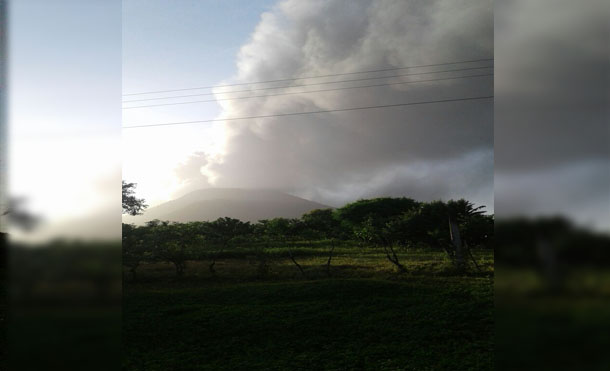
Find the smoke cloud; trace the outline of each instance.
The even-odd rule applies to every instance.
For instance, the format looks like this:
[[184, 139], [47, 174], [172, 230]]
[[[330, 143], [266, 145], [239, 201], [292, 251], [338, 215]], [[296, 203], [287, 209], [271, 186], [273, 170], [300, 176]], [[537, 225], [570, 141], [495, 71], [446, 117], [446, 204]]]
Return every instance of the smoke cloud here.
[[[493, 210], [493, 99], [476, 100], [353, 111], [225, 122], [226, 136], [222, 153], [213, 157], [200, 153], [175, 170], [185, 186], [184, 191], [200, 186], [278, 189], [334, 206], [363, 197], [384, 196], [406, 196], [422, 200], [466, 197]], [[432, 1], [308, 1], [286, 0], [262, 15], [260, 22], [237, 55], [237, 75], [222, 84], [281, 79], [290, 76], [311, 76], [488, 58], [493, 58], [493, 15], [491, 2], [446, 0]], [[302, 112], [485, 96], [493, 95], [493, 76], [479, 76], [469, 78], [307, 94], [297, 94], [220, 102], [223, 118]], [[491, 61], [430, 67], [361, 75], [351, 75], [346, 78], [387, 76], [470, 67], [491, 66]], [[371, 81], [375, 83], [403, 81], [493, 73], [493, 69], [458, 71]], [[362, 82], [295, 88], [288, 91], [301, 91], [340, 86], [357, 86]], [[294, 84], [335, 81], [346, 76], [298, 80]], [[221, 93], [228, 89], [219, 87], [214, 90], [218, 98], [227, 97]]]

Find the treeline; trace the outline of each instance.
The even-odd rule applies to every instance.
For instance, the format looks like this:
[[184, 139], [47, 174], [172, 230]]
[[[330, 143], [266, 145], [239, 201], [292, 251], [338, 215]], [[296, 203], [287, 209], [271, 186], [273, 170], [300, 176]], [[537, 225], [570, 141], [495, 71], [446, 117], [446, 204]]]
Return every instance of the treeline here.
[[519, 217], [515, 218], [498, 220], [495, 227], [497, 238], [495, 249], [495, 262], [497, 267], [512, 269], [529, 269], [535, 271], [542, 280], [546, 290], [560, 292], [567, 288], [570, 281], [584, 275], [587, 287], [602, 287], [605, 283], [599, 279], [599, 270], [606, 270], [610, 260], [610, 235], [577, 225], [572, 221], [562, 216], [548, 216], [535, 218]]
[[558, 216], [553, 217], [501, 219], [497, 222], [495, 228], [498, 239], [495, 250], [495, 255], [497, 264], [527, 267], [542, 266], [548, 264], [560, 264], [574, 266], [607, 266], [610, 262], [610, 236], [581, 227], [564, 217]]
[[135, 279], [138, 266], [143, 262], [162, 261], [174, 264], [178, 277], [183, 275], [188, 260], [209, 260], [209, 271], [214, 274], [216, 261], [223, 253], [237, 247], [249, 247], [259, 260], [259, 269], [262, 276], [268, 268], [266, 249], [281, 247], [304, 276], [307, 276], [293, 254], [293, 247], [300, 241], [324, 241], [328, 248], [327, 271], [329, 275], [334, 250], [337, 245], [351, 242], [382, 249], [387, 259], [401, 271], [406, 271], [405, 265], [401, 263], [395, 250], [397, 246], [443, 249], [458, 269], [464, 269], [466, 260], [472, 258], [469, 247], [492, 248], [494, 216], [484, 214], [483, 207], [476, 207], [465, 199], [447, 201], [419, 202], [409, 198], [377, 198], [354, 202], [337, 209], [322, 209], [314, 210], [297, 219], [278, 218], [251, 223], [225, 217], [209, 222], [179, 223], [155, 220], [143, 226], [123, 224], [123, 263]]

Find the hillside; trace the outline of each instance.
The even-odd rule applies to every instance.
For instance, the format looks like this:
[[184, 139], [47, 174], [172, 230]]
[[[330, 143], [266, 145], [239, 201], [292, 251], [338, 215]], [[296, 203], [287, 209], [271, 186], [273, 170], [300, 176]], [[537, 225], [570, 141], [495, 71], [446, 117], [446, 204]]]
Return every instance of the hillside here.
[[147, 221], [156, 219], [180, 222], [214, 220], [220, 217], [231, 217], [246, 221], [255, 222], [262, 219], [270, 219], [275, 217], [296, 218], [309, 211], [321, 208], [330, 208], [328, 206], [287, 194], [279, 191], [229, 188], [212, 188], [194, 191], [177, 199], [149, 208], [143, 215], [134, 217], [130, 216], [124, 216], [123, 221], [129, 223], [142, 224]]

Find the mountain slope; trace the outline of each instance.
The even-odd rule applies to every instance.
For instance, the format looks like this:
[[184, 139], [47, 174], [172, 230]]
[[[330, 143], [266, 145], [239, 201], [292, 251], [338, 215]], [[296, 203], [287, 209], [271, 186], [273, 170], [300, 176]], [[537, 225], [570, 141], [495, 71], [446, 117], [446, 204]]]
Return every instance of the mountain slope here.
[[260, 190], [229, 188], [214, 188], [195, 191], [184, 196], [149, 209], [141, 216], [124, 216], [124, 222], [140, 224], [153, 219], [167, 220], [179, 222], [198, 221], [207, 221], [214, 220], [220, 217], [231, 217], [246, 221], [255, 222], [262, 219], [270, 219], [275, 217], [298, 218], [303, 214], [314, 209], [329, 208], [328, 206], [273, 190]]

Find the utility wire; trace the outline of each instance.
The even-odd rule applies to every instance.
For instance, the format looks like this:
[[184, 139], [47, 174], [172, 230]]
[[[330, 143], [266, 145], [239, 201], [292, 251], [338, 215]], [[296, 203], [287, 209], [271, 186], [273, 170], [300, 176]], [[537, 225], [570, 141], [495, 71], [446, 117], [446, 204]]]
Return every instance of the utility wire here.
[[248, 99], [257, 98], [279, 96], [299, 94], [305, 94], [323, 92], [345, 90], [378, 87], [417, 83], [421, 83], [439, 81], [450, 80], [474, 77], [493, 76], [493, 74], [479, 74], [475, 75], [471, 75], [434, 79], [419, 80], [413, 81], [399, 82], [367, 85], [326, 89], [297, 92], [288, 92], [273, 94], [239, 97], [204, 100], [181, 102], [146, 105], [129, 107], [125, 107], [122, 109], [132, 109], [153, 107], [178, 105], [213, 102], [224, 101]]
[[475, 67], [467, 68], [425, 72], [404, 74], [388, 76], [362, 78], [345, 80], [304, 84], [288, 86], [259, 88], [252, 89], [213, 93], [205, 93], [185, 95], [167, 97], [151, 98], [133, 100], [123, 101], [123, 103], [168, 99], [188, 97], [199, 96], [207, 96], [217, 94], [235, 93], [274, 89], [279, 89], [308, 86], [317, 85], [323, 85], [350, 82], [381, 79], [388, 78], [422, 75], [438, 73], [452, 72], [474, 70], [490, 68], [494, 66], [485, 66], [481, 67]]
[[201, 123], [206, 123], [228, 121], [277, 117], [294, 116], [312, 114], [338, 112], [354, 111], [361, 110], [386, 108], [404, 106], [422, 105], [427, 104], [477, 100], [493, 98], [493, 95], [489, 96], [485, 96], [461, 98], [416, 102], [371, 106], [346, 108], [340, 109], [325, 110], [290, 113], [283, 113], [279, 114], [229, 118], [204, 120], [178, 122], [142, 125], [136, 125], [124, 126], [123, 129], [139, 128], [148, 127], [168, 126]]
[[135, 93], [123, 94], [123, 96], [128, 96], [149, 94], [180, 91], [204, 89], [223, 87], [227, 87], [245, 85], [289, 81], [313, 78], [316, 78], [357, 74], [390, 71], [413, 68], [428, 67], [466, 63], [493, 61], [492, 57], [487, 59], [481, 59], [442, 63], [422, 65], [418, 65], [403, 67], [381, 69], [352, 72], [323, 75], [312, 76], [271, 80], [230, 84], [210, 86], [196, 87], [166, 90], [161, 90]]

